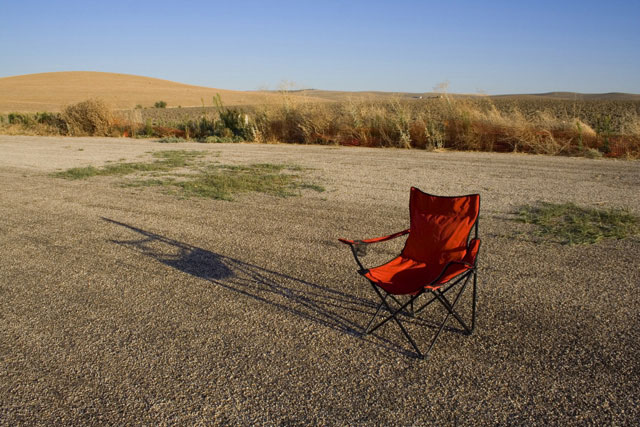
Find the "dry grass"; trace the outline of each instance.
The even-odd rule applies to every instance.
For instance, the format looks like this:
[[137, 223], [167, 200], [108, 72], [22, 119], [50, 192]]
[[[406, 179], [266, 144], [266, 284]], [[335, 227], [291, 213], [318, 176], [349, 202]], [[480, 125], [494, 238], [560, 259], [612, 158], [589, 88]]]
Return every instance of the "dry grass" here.
[[220, 102], [214, 110], [203, 108], [196, 112], [197, 116], [187, 114], [174, 119], [153, 120], [138, 109], [116, 112], [110, 111], [102, 100], [85, 101], [66, 108], [60, 116], [44, 113], [34, 116], [20, 115], [19, 123], [9, 120], [0, 126], [5, 128], [5, 133], [20, 133], [20, 125], [29, 134], [44, 134], [118, 136], [175, 137], [211, 142], [234, 142], [245, 140], [267, 143], [273, 142], [429, 149], [443, 148], [472, 151], [517, 152], [554, 155], [607, 156], [622, 158], [637, 158], [640, 154], [640, 103], [628, 102], [601, 104], [602, 111], [594, 110], [593, 102], [575, 103], [570, 110], [566, 104], [553, 104], [555, 109], [534, 103], [525, 110], [517, 104], [489, 98], [464, 98], [445, 95], [422, 102], [397, 98], [383, 101], [377, 100], [351, 99], [345, 102], [322, 103], [310, 102], [299, 96], [284, 91], [278, 98], [278, 103], [263, 103], [246, 110], [223, 107]]
[[621, 125], [615, 125], [605, 111], [593, 121], [599, 127], [597, 131], [581, 117], [568, 114], [556, 114], [549, 110], [539, 110], [534, 114], [525, 114], [517, 108], [499, 108], [488, 98], [469, 99], [444, 96], [426, 103], [419, 103], [398, 99], [387, 101], [366, 101], [354, 99], [347, 102], [330, 104], [295, 103], [285, 99], [280, 105], [265, 106], [256, 113], [256, 132], [261, 142], [275, 141], [311, 144], [329, 144], [426, 149], [441, 148], [482, 151], [517, 152], [557, 155], [591, 155], [599, 150], [603, 154], [617, 157], [636, 156], [640, 153], [640, 133], [638, 129], [638, 115], [630, 111]]

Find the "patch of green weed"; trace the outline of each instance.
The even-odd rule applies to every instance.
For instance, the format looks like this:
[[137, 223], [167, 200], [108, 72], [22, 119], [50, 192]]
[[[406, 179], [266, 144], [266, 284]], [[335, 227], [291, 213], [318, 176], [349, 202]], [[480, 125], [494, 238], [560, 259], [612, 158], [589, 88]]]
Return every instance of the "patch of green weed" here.
[[68, 179], [84, 179], [95, 176], [127, 175], [139, 172], [144, 172], [169, 171], [173, 169], [187, 166], [194, 159], [205, 154], [201, 151], [170, 150], [152, 153], [157, 160], [150, 162], [111, 163], [99, 168], [91, 166], [79, 168], [73, 168], [63, 171], [54, 173], [53, 176]]
[[241, 165], [222, 165], [208, 168], [199, 175], [181, 182], [176, 182], [175, 185], [181, 188], [185, 196], [196, 196], [224, 200], [232, 200], [235, 193], [255, 192], [267, 194], [279, 197], [289, 197], [299, 195], [301, 189], [308, 189], [316, 191], [322, 191], [320, 185], [304, 182], [300, 176], [290, 172], [298, 170], [298, 166], [270, 164], [256, 164], [247, 166]]
[[621, 239], [638, 234], [640, 220], [628, 210], [615, 208], [605, 209], [584, 208], [571, 203], [558, 204], [542, 202], [535, 205], [527, 205], [520, 207], [517, 213], [518, 221], [538, 226], [538, 235], [556, 240], [563, 244], [592, 244], [606, 238]]
[[318, 192], [324, 192], [325, 190], [326, 189], [322, 186], [317, 184], [309, 183], [302, 183], [299, 188], [303, 189], [307, 189], [312, 190]]
[[71, 168], [64, 171], [54, 173], [53, 175], [60, 178], [71, 179], [71, 180], [84, 179], [91, 177], [96, 176], [100, 174], [100, 170], [92, 166], [84, 167]]
[[129, 180], [123, 183], [122, 182], [122, 186], [127, 187], [131, 187], [136, 188], [141, 187], [166, 186], [173, 185], [175, 181], [175, 178], [168, 176], [167, 177], [147, 179], [137, 179]]
[[[232, 200], [235, 193], [256, 192], [281, 197], [299, 196], [302, 190], [324, 191], [323, 187], [317, 184], [304, 181], [302, 177], [296, 173], [305, 169], [297, 165], [264, 163], [246, 165], [194, 164], [193, 160], [205, 154], [201, 151], [170, 150], [151, 153], [156, 160], [149, 162], [113, 163], [99, 168], [91, 166], [83, 168], [74, 168], [53, 174], [57, 177], [69, 179], [83, 179], [95, 176], [124, 175], [138, 174], [121, 184], [126, 187], [162, 187], [175, 189], [177, 193], [185, 197], [195, 196], [223, 200]], [[176, 173], [175, 169], [186, 168], [184, 167], [196, 166], [189, 169], [187, 173]]]

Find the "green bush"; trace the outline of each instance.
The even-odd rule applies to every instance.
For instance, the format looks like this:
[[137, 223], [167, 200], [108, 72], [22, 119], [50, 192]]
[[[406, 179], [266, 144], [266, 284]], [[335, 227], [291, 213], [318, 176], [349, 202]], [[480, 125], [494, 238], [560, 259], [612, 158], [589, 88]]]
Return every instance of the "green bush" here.
[[[239, 138], [243, 140], [252, 140], [254, 137], [253, 130], [250, 125], [249, 116], [239, 109], [230, 108], [224, 107], [219, 93], [212, 100], [218, 111], [220, 123], [219, 127], [220, 129], [218, 136], [228, 137], [230, 136]], [[231, 135], [225, 135], [224, 129], [230, 131]]]
[[149, 118], [145, 121], [144, 134], [147, 136], [153, 136], [154, 134], [154, 132], [152, 124], [152, 120]]
[[251, 140], [253, 137], [253, 132], [249, 124], [249, 117], [240, 110], [226, 108], [222, 108], [219, 112], [220, 120], [222, 129], [228, 129], [231, 133], [233, 137], [237, 137], [243, 140]]
[[161, 101], [157, 101], [154, 105], [155, 108], [166, 108], [167, 104], [165, 101], [159, 100]]
[[194, 120], [188, 120], [178, 124], [178, 129], [184, 131], [186, 139], [194, 139], [204, 142], [236, 142], [250, 140], [254, 137], [252, 128], [249, 120], [249, 116], [239, 109], [232, 109], [223, 107], [219, 94], [213, 101], [218, 110], [218, 117], [210, 117], [206, 115], [206, 111], [203, 110], [202, 116]]
[[205, 138], [203, 142], [210, 143], [234, 143], [243, 141], [243, 139], [237, 136], [209, 136]]
[[66, 123], [63, 119], [59, 113], [53, 113], [44, 112], [35, 114], [35, 119], [38, 123], [47, 125], [58, 128], [62, 132], [66, 132], [67, 127]]
[[9, 125], [10, 124], [20, 124], [24, 125], [29, 126], [35, 123], [34, 117], [28, 114], [18, 113], [9, 113], [8, 118]]

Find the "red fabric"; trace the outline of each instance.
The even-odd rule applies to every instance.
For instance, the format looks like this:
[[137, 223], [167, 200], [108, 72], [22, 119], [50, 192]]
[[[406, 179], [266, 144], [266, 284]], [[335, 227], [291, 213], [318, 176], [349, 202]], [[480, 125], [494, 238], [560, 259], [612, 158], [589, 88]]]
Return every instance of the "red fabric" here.
[[451, 264], [441, 278], [437, 283], [432, 283], [442, 272], [443, 267], [430, 268], [427, 264], [404, 257], [400, 256], [385, 264], [369, 270], [364, 276], [369, 279], [388, 292], [394, 294], [409, 294], [416, 293], [424, 287], [432, 289], [436, 289], [456, 276], [471, 268], [467, 264]]
[[[457, 197], [442, 197], [426, 194], [416, 188], [412, 188], [410, 198], [410, 211], [411, 231], [400, 256], [381, 266], [370, 269], [365, 276], [388, 292], [395, 294], [407, 294], [417, 292], [424, 287], [436, 288], [474, 265], [480, 242], [478, 239], [473, 239], [467, 248], [467, 238], [479, 214], [479, 195], [473, 195]], [[452, 264], [437, 283], [432, 283], [440, 275], [447, 264], [452, 261], [461, 261], [471, 265]]]
[[348, 239], [340, 238], [338, 240], [343, 243], [348, 244], [355, 244], [356, 242], [360, 242], [368, 244], [372, 243], [376, 243], [386, 241], [409, 233], [410, 229], [408, 229], [386, 236], [380, 237], [361, 240], [357, 241]]
[[410, 211], [411, 231], [402, 252], [403, 256], [426, 263], [444, 266], [449, 261], [462, 259], [466, 252], [467, 238], [471, 229], [477, 218], [479, 210], [479, 195], [474, 195], [458, 197], [442, 197], [429, 195], [416, 188], [411, 188], [410, 203]]

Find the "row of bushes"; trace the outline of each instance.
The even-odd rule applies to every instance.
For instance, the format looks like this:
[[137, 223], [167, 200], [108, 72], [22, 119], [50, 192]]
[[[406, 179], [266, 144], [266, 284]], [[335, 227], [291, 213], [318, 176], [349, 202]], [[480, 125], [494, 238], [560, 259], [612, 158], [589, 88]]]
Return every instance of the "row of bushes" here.
[[0, 124], [7, 133], [32, 133], [45, 135], [92, 136], [164, 137], [170, 136], [201, 141], [250, 141], [254, 139], [254, 128], [250, 124], [249, 116], [237, 109], [223, 107], [220, 101], [217, 116], [203, 115], [197, 119], [192, 119], [169, 126], [154, 125], [150, 120], [142, 124], [139, 115], [113, 112], [102, 100], [92, 99], [68, 106], [60, 113], [10, 113], [6, 118], [0, 115]]
[[546, 154], [640, 156], [640, 120], [637, 115], [627, 121], [626, 133], [614, 132], [606, 116], [593, 127], [575, 118], [561, 118], [540, 112], [534, 117], [526, 117], [517, 111], [500, 111], [490, 103], [483, 106], [463, 100], [443, 97], [436, 108], [416, 108], [416, 104], [399, 101], [384, 102], [296, 103], [285, 96], [281, 105], [257, 107], [250, 115], [240, 109], [224, 107], [219, 97], [214, 99], [217, 114], [207, 113], [204, 109], [200, 117], [167, 124], [161, 126], [150, 121], [143, 123], [139, 112], [134, 110], [136, 114], [114, 113], [101, 100], [90, 100], [66, 107], [61, 113], [11, 114], [7, 117], [8, 126], [37, 133], [69, 135], [172, 137], [212, 142], [229, 141], [244, 141], [350, 145], [377, 147], [419, 148], [424, 149], [449, 148], [463, 150], [540, 153]]
[[5, 131], [15, 131], [19, 133], [23, 131], [47, 135], [94, 136], [118, 136], [119, 134], [116, 128], [117, 122], [113, 113], [102, 100], [88, 100], [67, 107], [60, 113], [37, 113], [33, 114], [23, 113], [10, 113], [6, 118], [6, 126], [4, 116], [1, 121]]

